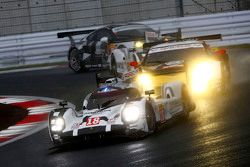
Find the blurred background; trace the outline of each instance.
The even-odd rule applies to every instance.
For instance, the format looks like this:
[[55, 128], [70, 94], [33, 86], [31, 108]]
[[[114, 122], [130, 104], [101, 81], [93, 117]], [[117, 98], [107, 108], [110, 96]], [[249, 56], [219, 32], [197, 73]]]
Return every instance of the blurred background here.
[[241, 11], [250, 9], [250, 0], [0, 0], [0, 36], [3, 36], [19, 34], [57, 30], [61, 30], [86, 27], [106, 24], [130, 22], [136, 21], [151, 20], [163, 18], [171, 18], [198, 15], [211, 14], [225, 12]]

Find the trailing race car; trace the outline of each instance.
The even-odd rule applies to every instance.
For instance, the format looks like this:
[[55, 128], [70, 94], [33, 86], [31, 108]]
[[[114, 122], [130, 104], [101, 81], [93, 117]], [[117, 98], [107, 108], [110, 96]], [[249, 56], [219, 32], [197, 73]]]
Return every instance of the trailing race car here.
[[57, 109], [50, 113], [48, 126], [52, 142], [56, 145], [60, 145], [71, 141], [75, 139], [87, 139], [93, 135], [102, 137], [104, 135], [113, 134], [135, 138], [140, 138], [145, 136], [154, 132], [159, 124], [164, 124], [169, 120], [177, 116], [184, 115], [184, 116], [188, 115], [190, 111], [194, 110], [195, 106], [184, 86], [181, 82], [173, 82], [164, 84], [161, 97], [155, 98], [153, 96], [154, 91], [150, 90], [144, 93], [148, 96], [143, 96], [139, 90], [133, 87], [127, 87], [126, 85], [118, 87], [108, 86], [99, 88], [95, 91], [87, 95], [83, 103], [83, 109], [80, 111], [75, 111], [74, 109], [67, 107], [67, 103], [62, 103], [62, 109]]
[[185, 41], [165, 43], [156, 45], [150, 48], [149, 52], [144, 59], [141, 65], [142, 74], [140, 74], [144, 81], [143, 85], [147, 87], [150, 85], [158, 94], [161, 90], [160, 87], [162, 83], [176, 81], [180, 81], [186, 84], [192, 95], [198, 95], [200, 96], [217, 93], [224, 93], [228, 90], [230, 82], [230, 68], [229, 63], [228, 56], [224, 50], [220, 50], [216, 52], [211, 49], [205, 42], [194, 40], [188, 40], [190, 41]]
[[[69, 37], [71, 44], [68, 53], [69, 66], [72, 70], [76, 72], [80, 72], [91, 69], [95, 68], [99, 68], [103, 69], [107, 68], [111, 66], [115, 66], [118, 64], [114, 64], [114, 60], [116, 56], [116, 54], [132, 51], [139, 54], [143, 53], [143, 44], [146, 42], [150, 42], [158, 40], [158, 34], [154, 30], [143, 24], [131, 23], [132, 24], [111, 25], [107, 26], [97, 29], [81, 31], [61, 32], [57, 34], [58, 38]], [[75, 40], [71, 37], [79, 34], [86, 34], [79, 42], [75, 42]], [[139, 62], [139, 56], [135, 55], [137, 60]], [[113, 51], [114, 49], [114, 53], [110, 53]]]

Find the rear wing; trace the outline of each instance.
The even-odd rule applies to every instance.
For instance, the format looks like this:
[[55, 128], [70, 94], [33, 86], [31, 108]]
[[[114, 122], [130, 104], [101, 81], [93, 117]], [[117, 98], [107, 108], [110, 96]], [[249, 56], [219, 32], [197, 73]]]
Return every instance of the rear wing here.
[[75, 41], [72, 36], [80, 35], [82, 34], [86, 34], [86, 35], [96, 30], [94, 29], [90, 30], [76, 31], [63, 32], [57, 33], [57, 38], [61, 38], [68, 37], [70, 41], [71, 45], [71, 47], [75, 47], [76, 43], [75, 45]]
[[222, 40], [222, 36], [221, 34], [217, 34], [201, 36], [193, 37], [183, 38], [182, 35], [181, 28], [178, 28], [178, 31], [173, 33], [162, 34], [163, 39], [161, 41], [149, 43], [145, 43], [143, 46], [144, 49], [147, 50], [151, 47], [156, 45], [159, 44], [167, 42], [172, 42], [183, 41], [192, 40], [203, 41], [203, 44], [206, 49], [208, 46], [205, 42], [205, 40]]
[[216, 34], [201, 36], [192, 37], [184, 38], [182, 37], [182, 33], [181, 28], [178, 28], [177, 32], [165, 34], [162, 34], [163, 37], [167, 37], [171, 40], [168, 41], [177, 41], [192, 40], [204, 41], [205, 40], [220, 40], [222, 39], [222, 35], [220, 34]]
[[96, 30], [84, 30], [82, 31], [75, 31], [63, 32], [57, 33], [57, 37], [59, 38], [70, 37], [77, 35], [86, 34], [88, 34]]

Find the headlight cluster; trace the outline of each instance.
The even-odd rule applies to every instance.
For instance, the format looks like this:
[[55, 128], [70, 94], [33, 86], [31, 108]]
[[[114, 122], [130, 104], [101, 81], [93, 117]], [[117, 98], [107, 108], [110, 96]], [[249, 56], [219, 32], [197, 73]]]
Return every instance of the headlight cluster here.
[[137, 83], [139, 87], [141, 87], [143, 92], [150, 90], [154, 89], [153, 88], [153, 85], [151, 76], [148, 74], [141, 74], [139, 75], [138, 75], [137, 79]]
[[143, 48], [143, 45], [144, 43], [140, 41], [138, 41], [135, 43], [135, 47], [138, 48]]
[[140, 111], [139, 107], [131, 105], [132, 106], [126, 106], [124, 110], [122, 112], [122, 117], [123, 121], [127, 123], [131, 123], [136, 122], [139, 118], [141, 113], [141, 109]]
[[198, 94], [204, 93], [209, 90], [208, 89], [209, 85], [210, 85], [211, 81], [215, 80], [219, 75], [218, 76], [218, 72], [220, 72], [220, 67], [216, 61], [204, 61], [206, 62], [202, 62], [195, 64], [191, 70], [191, 88], [193, 93]]
[[58, 132], [62, 131], [64, 129], [65, 125], [64, 119], [62, 118], [54, 118], [56, 119], [52, 119], [50, 123], [51, 125], [51, 131]]

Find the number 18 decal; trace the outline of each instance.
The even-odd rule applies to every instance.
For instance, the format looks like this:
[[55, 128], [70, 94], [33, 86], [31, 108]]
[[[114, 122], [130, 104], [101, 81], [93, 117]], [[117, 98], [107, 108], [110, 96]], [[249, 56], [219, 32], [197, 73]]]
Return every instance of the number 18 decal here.
[[100, 123], [100, 117], [95, 117], [93, 118], [88, 118], [86, 124], [86, 126], [96, 125]]

